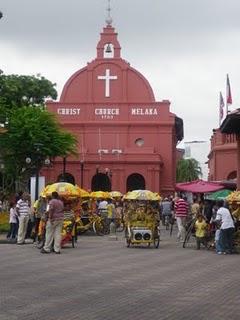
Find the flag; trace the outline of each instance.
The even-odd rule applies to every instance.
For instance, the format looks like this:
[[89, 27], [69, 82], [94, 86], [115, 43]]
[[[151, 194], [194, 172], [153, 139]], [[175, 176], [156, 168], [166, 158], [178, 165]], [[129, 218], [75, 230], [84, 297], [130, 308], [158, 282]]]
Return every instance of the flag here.
[[221, 91], [220, 93], [219, 108], [219, 120], [221, 125], [221, 120], [223, 119], [224, 111], [224, 104], [225, 106], [224, 101]]
[[229, 78], [228, 73], [227, 75], [227, 79], [226, 94], [226, 103], [227, 105], [231, 105], [232, 103], [232, 99], [231, 90]]

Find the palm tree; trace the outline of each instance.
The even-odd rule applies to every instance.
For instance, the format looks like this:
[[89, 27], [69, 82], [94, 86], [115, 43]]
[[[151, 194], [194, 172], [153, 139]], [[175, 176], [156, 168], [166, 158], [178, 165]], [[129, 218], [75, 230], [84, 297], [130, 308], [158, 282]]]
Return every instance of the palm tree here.
[[190, 159], [182, 159], [178, 161], [176, 174], [176, 178], [177, 182], [186, 182], [193, 181], [199, 179], [202, 175], [202, 171], [199, 163], [196, 159], [192, 158], [188, 158]]

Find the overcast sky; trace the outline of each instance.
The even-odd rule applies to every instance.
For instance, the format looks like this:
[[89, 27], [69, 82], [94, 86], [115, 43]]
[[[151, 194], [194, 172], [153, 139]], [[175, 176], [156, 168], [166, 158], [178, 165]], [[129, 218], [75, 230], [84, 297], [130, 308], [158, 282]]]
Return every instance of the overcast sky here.
[[[224, 98], [226, 93], [226, 73], [230, 76], [233, 101], [232, 109], [240, 106], [240, 0], [112, 0], [112, 11], [113, 25], [119, 34], [118, 38], [122, 48], [122, 57], [147, 78], [152, 86], [157, 102], [168, 98], [171, 102], [171, 110], [184, 120], [185, 141], [196, 140], [204, 140], [209, 141], [213, 129], [219, 126], [219, 91], [223, 92]], [[96, 57], [96, 46], [99, 39], [99, 34], [105, 24], [107, 0], [0, 0], [0, 10], [4, 15], [0, 22], [0, 68], [7, 74], [23, 74], [36, 75], [38, 72], [56, 84], [59, 95], [63, 86], [71, 75]]]

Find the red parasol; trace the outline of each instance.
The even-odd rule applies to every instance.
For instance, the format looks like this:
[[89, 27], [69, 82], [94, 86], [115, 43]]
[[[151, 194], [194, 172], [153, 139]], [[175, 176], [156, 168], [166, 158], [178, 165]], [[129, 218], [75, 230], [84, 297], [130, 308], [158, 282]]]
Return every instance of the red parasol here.
[[194, 181], [182, 183], [177, 183], [176, 186], [176, 190], [179, 191], [183, 191], [195, 193], [205, 193], [214, 192], [225, 188], [224, 185], [220, 184], [221, 183], [210, 182], [202, 180], [196, 180]]

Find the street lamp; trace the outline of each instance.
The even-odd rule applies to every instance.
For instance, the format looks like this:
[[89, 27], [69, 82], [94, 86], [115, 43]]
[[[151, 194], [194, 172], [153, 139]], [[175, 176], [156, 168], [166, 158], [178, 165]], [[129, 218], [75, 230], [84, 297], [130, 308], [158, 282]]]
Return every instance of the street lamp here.
[[0, 122], [0, 134], [3, 133], [7, 132], [8, 119], [7, 118], [4, 122]]
[[84, 176], [83, 177], [84, 169], [84, 160], [82, 160], [80, 161], [81, 173], [81, 188], [83, 188], [83, 184], [84, 180], [83, 182]]
[[[41, 149], [43, 145], [42, 143], [35, 143], [34, 145], [35, 151], [34, 149], [33, 160], [31, 157], [27, 157], [25, 160], [26, 164], [30, 165], [31, 163], [33, 164], [33, 168], [35, 168], [35, 200], [37, 200], [39, 195], [39, 175], [41, 167], [43, 163], [43, 158], [41, 155]], [[50, 159], [48, 158], [44, 160], [44, 164], [47, 166], [50, 165]]]
[[66, 157], [63, 157], [63, 170], [62, 179], [64, 183], [66, 180]]
[[0, 190], [2, 189], [3, 192], [4, 188], [4, 183], [5, 185], [4, 180], [4, 167], [5, 169], [4, 163], [1, 157], [0, 158], [0, 175], [1, 183]]

